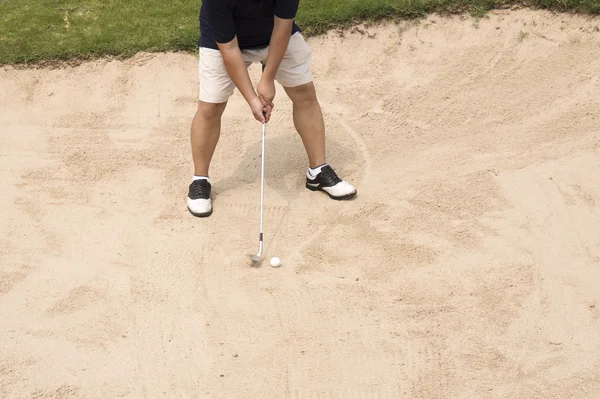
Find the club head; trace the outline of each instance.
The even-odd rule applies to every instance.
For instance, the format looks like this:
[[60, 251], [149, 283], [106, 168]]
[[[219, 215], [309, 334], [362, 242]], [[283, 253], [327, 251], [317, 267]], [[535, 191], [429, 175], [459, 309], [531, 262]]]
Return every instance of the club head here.
[[261, 257], [257, 255], [249, 254], [247, 254], [247, 257], [253, 261], [255, 263], [259, 263], [261, 261]]

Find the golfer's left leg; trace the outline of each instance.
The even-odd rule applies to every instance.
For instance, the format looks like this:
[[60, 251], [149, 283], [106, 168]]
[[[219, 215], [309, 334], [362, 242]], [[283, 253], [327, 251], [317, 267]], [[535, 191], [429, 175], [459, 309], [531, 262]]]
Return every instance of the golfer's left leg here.
[[306, 173], [306, 188], [315, 191], [325, 191], [332, 199], [343, 199], [353, 197], [357, 191], [351, 184], [341, 179], [326, 161], [325, 129], [322, 111], [318, 101], [310, 67], [312, 55], [309, 47], [300, 33], [296, 33], [290, 39], [287, 51], [283, 58], [275, 78], [283, 86], [293, 105], [293, 118], [296, 129], [301, 137], [309, 159], [309, 166]]
[[296, 87], [283, 87], [293, 104], [293, 119], [294, 125], [302, 140], [307, 152], [310, 167], [315, 168], [326, 163], [325, 136], [325, 129], [323, 117], [320, 105], [317, 98], [314, 83], [310, 82]]

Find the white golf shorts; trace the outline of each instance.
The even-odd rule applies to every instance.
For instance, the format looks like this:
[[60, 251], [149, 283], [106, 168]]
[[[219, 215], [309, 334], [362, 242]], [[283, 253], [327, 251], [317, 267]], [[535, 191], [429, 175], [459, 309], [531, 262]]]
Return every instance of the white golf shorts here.
[[[201, 47], [199, 51], [199, 100], [210, 103], [225, 103], [233, 94], [235, 85], [229, 76], [224, 64], [223, 58], [219, 50]], [[311, 64], [312, 54], [310, 48], [299, 31], [290, 37], [290, 41], [275, 78], [282, 87], [296, 87], [312, 81]], [[256, 62], [266, 62], [269, 47], [259, 49], [251, 49], [241, 50], [247, 67]]]

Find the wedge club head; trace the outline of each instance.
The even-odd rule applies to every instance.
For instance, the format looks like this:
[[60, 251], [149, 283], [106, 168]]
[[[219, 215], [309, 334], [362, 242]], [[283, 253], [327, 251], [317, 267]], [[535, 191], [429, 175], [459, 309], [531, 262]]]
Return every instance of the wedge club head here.
[[258, 263], [262, 260], [260, 256], [258, 255], [247, 254], [247, 257], [253, 261], [254, 263]]

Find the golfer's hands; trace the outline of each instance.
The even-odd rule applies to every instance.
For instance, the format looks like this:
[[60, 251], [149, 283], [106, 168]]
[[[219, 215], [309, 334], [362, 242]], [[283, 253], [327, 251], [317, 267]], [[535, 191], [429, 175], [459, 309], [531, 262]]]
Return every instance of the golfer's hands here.
[[258, 98], [260, 97], [255, 97], [250, 100], [249, 104], [251, 108], [253, 114], [256, 120], [262, 123], [268, 122], [270, 117], [271, 111], [269, 107]]
[[257, 93], [259, 98], [264, 106], [268, 108], [269, 119], [272, 111], [274, 107], [273, 101], [276, 93], [274, 79], [265, 78], [263, 74], [260, 80], [257, 87]]

